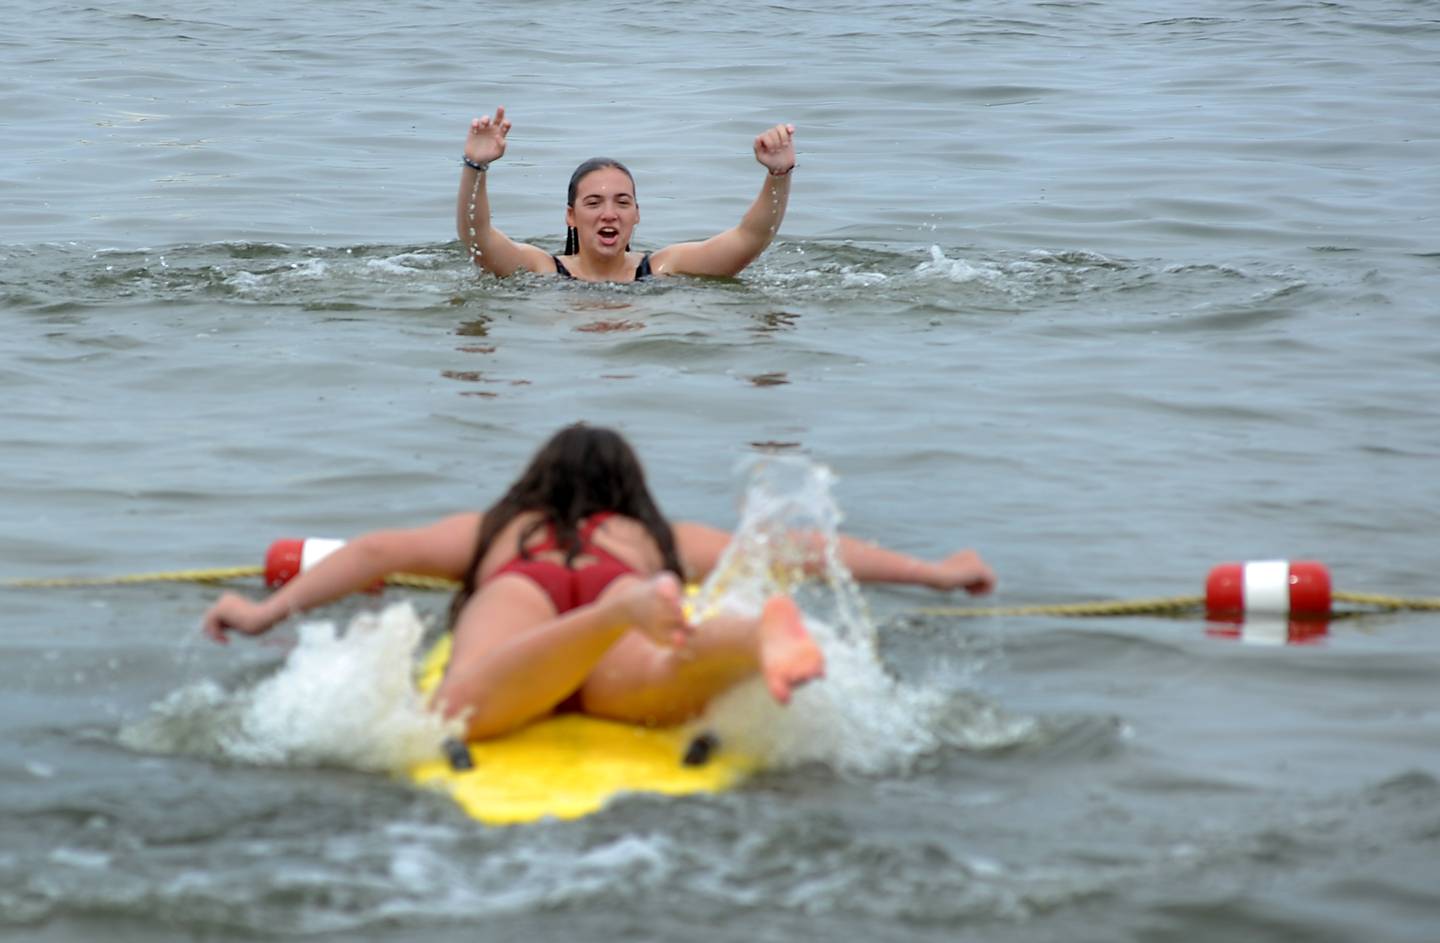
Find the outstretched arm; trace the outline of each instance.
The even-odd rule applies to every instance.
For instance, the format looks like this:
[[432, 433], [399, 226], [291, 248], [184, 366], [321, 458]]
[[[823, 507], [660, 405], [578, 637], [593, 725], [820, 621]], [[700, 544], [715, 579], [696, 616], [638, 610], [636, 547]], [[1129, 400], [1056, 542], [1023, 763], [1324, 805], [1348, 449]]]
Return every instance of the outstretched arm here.
[[[939, 561], [927, 561], [842, 534], [837, 536], [840, 560], [858, 581], [919, 585], [944, 591], [963, 588], [972, 595], [987, 593], [995, 587], [996, 576], [992, 568], [973, 550], [961, 550]], [[701, 524], [685, 522], [676, 524], [674, 530], [680, 555], [689, 579], [703, 579], [717, 566], [731, 537], [728, 532]], [[814, 570], [820, 568], [819, 546], [814, 556]]]
[[962, 589], [973, 595], [989, 593], [996, 585], [996, 576], [992, 568], [984, 562], [976, 551], [969, 549], [961, 550], [939, 561], [927, 561], [854, 538], [839, 535], [839, 549], [841, 560], [856, 579], [862, 582], [878, 582], [919, 585], [942, 591]]
[[679, 243], [654, 252], [651, 267], [656, 273], [675, 275], [734, 276], [756, 259], [775, 238], [786, 211], [790, 189], [791, 174], [796, 162], [793, 139], [794, 126], [782, 123], [757, 136], [754, 143], [755, 157], [768, 171], [758, 196], [737, 226], [702, 242]]
[[457, 204], [457, 234], [473, 263], [502, 278], [522, 269], [539, 272], [552, 272], [554, 268], [548, 255], [537, 247], [515, 242], [492, 225], [487, 189], [488, 172], [482, 169], [502, 157], [506, 148], [506, 138], [511, 127], [502, 105], [493, 117], [488, 115], [473, 119], [465, 144]]
[[429, 526], [405, 530], [375, 531], [348, 542], [260, 603], [234, 593], [224, 593], [202, 617], [202, 631], [216, 642], [226, 643], [228, 630], [259, 635], [290, 616], [373, 586], [392, 573], [401, 572], [460, 580], [473, 554], [482, 515], [473, 512], [454, 515]]

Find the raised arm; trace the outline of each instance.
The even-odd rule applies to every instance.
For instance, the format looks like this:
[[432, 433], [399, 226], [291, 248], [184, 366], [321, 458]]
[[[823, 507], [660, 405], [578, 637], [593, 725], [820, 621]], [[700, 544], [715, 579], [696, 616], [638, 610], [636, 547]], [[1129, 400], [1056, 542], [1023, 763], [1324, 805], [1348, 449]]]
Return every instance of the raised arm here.
[[[927, 561], [842, 534], [837, 537], [840, 560], [858, 581], [919, 585], [942, 591], [962, 589], [974, 595], [990, 592], [996, 584], [996, 573], [974, 550], [961, 550], [939, 561]], [[728, 532], [697, 523], [683, 522], [674, 526], [678, 550], [690, 580], [703, 579], [717, 566], [732, 536]], [[821, 563], [817, 546], [813, 568], [818, 570]]]
[[781, 124], [764, 132], [754, 140], [755, 157], [768, 171], [758, 196], [737, 226], [701, 242], [681, 243], [659, 250], [652, 255], [652, 268], [656, 273], [677, 275], [734, 276], [755, 260], [775, 238], [786, 211], [790, 189], [791, 175], [796, 162], [793, 139], [794, 125]]
[[487, 190], [488, 166], [503, 156], [511, 124], [502, 105], [493, 117], [488, 115], [473, 119], [465, 142], [457, 205], [457, 234], [473, 263], [498, 276], [507, 276], [521, 269], [539, 272], [553, 272], [554, 268], [548, 255], [537, 247], [515, 242], [492, 224]]
[[413, 529], [371, 532], [351, 540], [259, 603], [234, 593], [224, 593], [202, 617], [202, 631], [216, 642], [226, 643], [228, 630], [259, 635], [293, 614], [302, 612], [376, 585], [388, 575], [400, 572], [459, 580], [471, 560], [482, 516], [474, 512], [453, 515], [431, 525]]

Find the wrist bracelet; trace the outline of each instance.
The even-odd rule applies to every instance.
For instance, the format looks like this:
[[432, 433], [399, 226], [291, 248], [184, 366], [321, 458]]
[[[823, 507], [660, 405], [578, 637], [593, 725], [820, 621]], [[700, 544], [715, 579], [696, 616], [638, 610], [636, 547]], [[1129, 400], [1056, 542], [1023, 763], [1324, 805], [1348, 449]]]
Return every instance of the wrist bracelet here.
[[474, 161], [466, 155], [462, 155], [462, 160], [464, 165], [475, 170], [480, 173], [485, 173], [488, 169], [489, 163], [482, 163]]
[[777, 172], [773, 170], [768, 171], [770, 176], [779, 177], [787, 176], [794, 170], [796, 165], [792, 163], [791, 167], [782, 172]]

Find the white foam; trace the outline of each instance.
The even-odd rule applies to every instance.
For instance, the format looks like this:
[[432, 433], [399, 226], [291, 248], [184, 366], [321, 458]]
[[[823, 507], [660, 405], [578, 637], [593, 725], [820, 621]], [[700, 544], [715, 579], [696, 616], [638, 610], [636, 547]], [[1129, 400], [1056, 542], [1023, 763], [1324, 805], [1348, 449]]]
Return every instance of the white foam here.
[[[739, 526], [728, 550], [698, 596], [698, 611], [719, 608], [754, 614], [770, 594], [792, 590], [804, 610], [807, 627], [826, 654], [826, 677], [801, 689], [786, 709], [774, 703], [758, 682], [743, 685], [715, 702], [705, 722], [724, 741], [777, 767], [818, 761], [844, 771], [867, 774], [908, 767], [914, 759], [940, 746], [936, 721], [946, 699], [942, 691], [901, 685], [885, 671], [876, 647], [876, 632], [854, 580], [840, 562], [837, 535], [842, 516], [830, 493], [834, 475], [826, 468], [796, 457], [778, 456], [756, 460], [751, 467]], [[820, 579], [802, 585], [803, 572], [818, 566]]]
[[300, 626], [298, 643], [278, 670], [255, 685], [228, 692], [212, 679], [184, 686], [153, 707], [147, 717], [120, 730], [120, 742], [138, 750], [208, 756], [252, 764], [299, 766], [337, 766], [369, 771], [397, 771], [439, 754], [441, 741], [458, 729], [428, 710], [412, 679], [417, 649], [424, 635], [424, 624], [408, 602], [385, 608], [382, 612], [357, 615], [342, 635], [331, 622], [312, 622]]
[[225, 754], [233, 758], [256, 763], [298, 765], [335, 765], [368, 770], [398, 770], [437, 754], [441, 742], [450, 732], [438, 716], [428, 710], [413, 681], [413, 667], [425, 627], [409, 602], [391, 605], [378, 614], [357, 614], [344, 634], [337, 633], [334, 623], [316, 622], [300, 626], [298, 644], [279, 671], [252, 689], [234, 730], [221, 740]]
[[867, 287], [881, 284], [888, 281], [888, 276], [883, 273], [875, 271], [855, 271], [853, 267], [847, 266], [842, 271], [842, 286], [847, 288], [854, 287]]
[[963, 259], [952, 259], [947, 257], [938, 245], [931, 245], [930, 250], [930, 258], [916, 266], [915, 273], [922, 276], [942, 277], [954, 282], [973, 282], [977, 281], [991, 283], [1002, 277], [1003, 273], [995, 267], [978, 267]]
[[433, 269], [440, 260], [438, 256], [429, 253], [407, 252], [384, 258], [366, 260], [365, 266], [368, 270], [384, 274], [413, 275], [419, 271]]

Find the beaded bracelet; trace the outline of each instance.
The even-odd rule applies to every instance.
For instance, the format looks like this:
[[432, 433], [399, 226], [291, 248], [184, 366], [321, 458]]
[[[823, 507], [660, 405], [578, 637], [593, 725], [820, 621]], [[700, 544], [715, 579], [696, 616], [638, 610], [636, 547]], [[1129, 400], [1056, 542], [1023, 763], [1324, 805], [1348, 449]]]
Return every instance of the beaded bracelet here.
[[465, 166], [473, 169], [480, 173], [485, 173], [488, 169], [490, 163], [482, 163], [474, 161], [466, 155], [462, 155], [462, 160]]
[[773, 170], [769, 170], [769, 175], [771, 176], [780, 177], [787, 176], [794, 170], [796, 165], [792, 163], [791, 167], [782, 172], [777, 172]]

